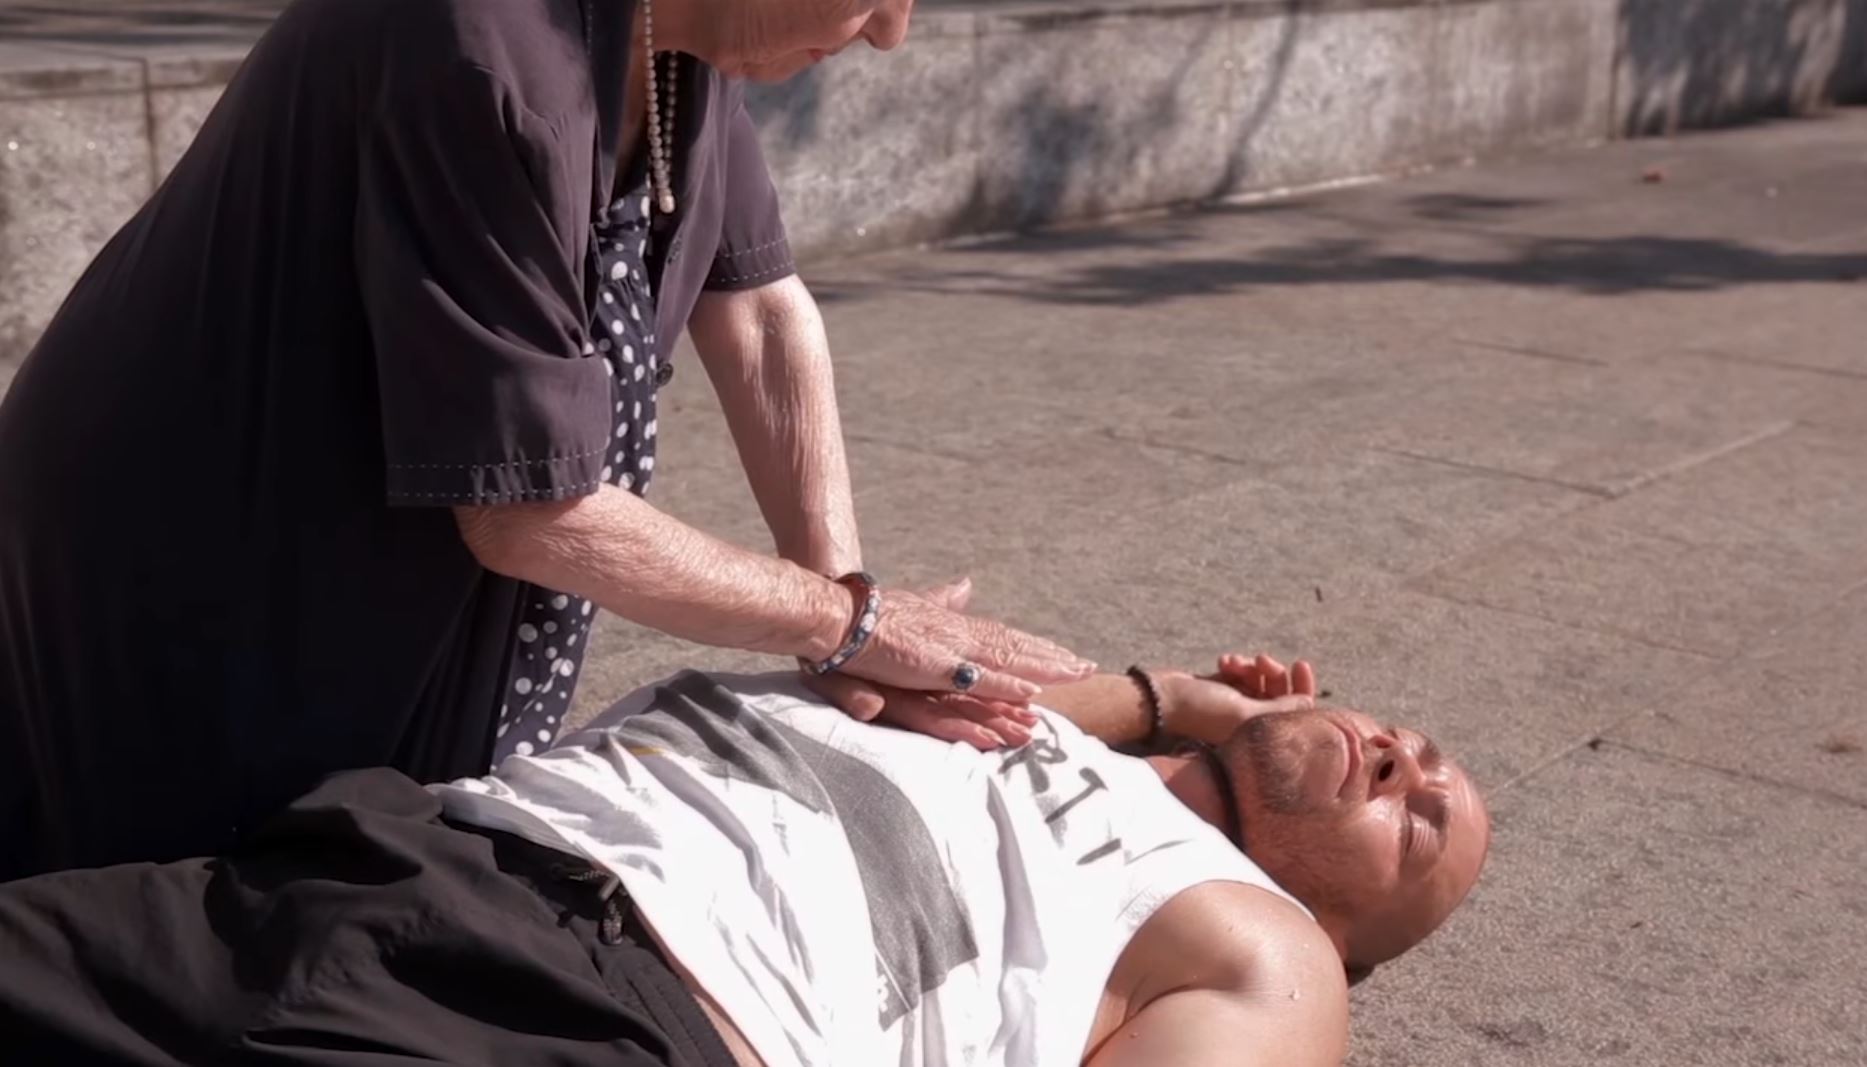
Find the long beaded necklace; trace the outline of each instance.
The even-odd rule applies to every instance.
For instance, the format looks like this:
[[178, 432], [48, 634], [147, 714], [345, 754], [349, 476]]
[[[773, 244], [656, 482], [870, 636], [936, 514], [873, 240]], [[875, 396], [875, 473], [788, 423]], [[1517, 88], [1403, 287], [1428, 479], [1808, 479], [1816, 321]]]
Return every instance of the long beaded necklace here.
[[662, 105], [660, 58], [654, 47], [652, 0], [644, 0], [644, 40], [648, 69], [646, 93], [647, 131], [649, 146], [650, 179], [654, 189], [656, 207], [664, 214], [673, 214], [676, 204], [670, 176], [669, 150], [674, 138], [676, 86], [674, 57], [670, 56], [665, 112]]

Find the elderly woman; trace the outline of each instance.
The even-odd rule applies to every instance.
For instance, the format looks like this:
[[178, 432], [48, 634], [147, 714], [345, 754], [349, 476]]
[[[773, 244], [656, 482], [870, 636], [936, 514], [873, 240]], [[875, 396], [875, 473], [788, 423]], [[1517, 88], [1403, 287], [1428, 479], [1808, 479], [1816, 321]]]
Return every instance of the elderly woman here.
[[[0, 416], [0, 878], [72, 866], [210, 853], [333, 770], [386, 763], [424, 781], [467, 775], [553, 738], [569, 706], [597, 606], [687, 640], [797, 657], [847, 711], [874, 715], [886, 689], [961, 690], [1014, 705], [1091, 667], [1057, 646], [963, 613], [964, 589], [922, 594], [877, 589], [861, 567], [823, 326], [794, 270], [740, 79], [782, 79], [855, 43], [889, 50], [905, 37], [911, 0], [297, 0], [261, 40], [171, 177], [91, 265], [20, 372]], [[735, 549], [658, 512], [641, 500], [654, 468], [657, 389], [670, 378], [672, 341], [687, 328], [721, 400], [781, 559]]]

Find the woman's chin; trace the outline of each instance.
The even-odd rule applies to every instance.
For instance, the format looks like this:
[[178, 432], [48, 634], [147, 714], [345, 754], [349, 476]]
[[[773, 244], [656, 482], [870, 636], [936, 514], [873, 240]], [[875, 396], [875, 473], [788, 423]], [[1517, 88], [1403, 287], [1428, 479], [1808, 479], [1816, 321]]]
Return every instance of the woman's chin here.
[[808, 53], [768, 61], [743, 64], [736, 70], [721, 70], [725, 75], [749, 81], [770, 84], [786, 81], [807, 68], [814, 65], [815, 61]]

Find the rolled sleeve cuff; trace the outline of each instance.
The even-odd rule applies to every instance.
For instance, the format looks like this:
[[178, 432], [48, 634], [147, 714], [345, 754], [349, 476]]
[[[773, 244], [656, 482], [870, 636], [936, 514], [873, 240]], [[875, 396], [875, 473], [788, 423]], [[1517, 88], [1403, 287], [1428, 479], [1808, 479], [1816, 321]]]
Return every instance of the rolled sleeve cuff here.
[[562, 357], [531, 353], [490, 341], [476, 348], [463, 347], [448, 355], [464, 364], [459, 372], [388, 376], [401, 402], [384, 422], [386, 495], [389, 504], [405, 506], [462, 506], [563, 500], [593, 493], [604, 479], [607, 453], [613, 450], [610, 377], [603, 356]]
[[565, 500], [591, 494], [601, 485], [606, 445], [584, 453], [530, 460], [519, 459], [487, 464], [428, 464], [388, 465], [387, 496], [390, 503], [413, 506], [473, 506]]
[[706, 290], [729, 291], [757, 288], [796, 273], [796, 264], [786, 237], [778, 238], [740, 250], [721, 251], [715, 258], [705, 283]]

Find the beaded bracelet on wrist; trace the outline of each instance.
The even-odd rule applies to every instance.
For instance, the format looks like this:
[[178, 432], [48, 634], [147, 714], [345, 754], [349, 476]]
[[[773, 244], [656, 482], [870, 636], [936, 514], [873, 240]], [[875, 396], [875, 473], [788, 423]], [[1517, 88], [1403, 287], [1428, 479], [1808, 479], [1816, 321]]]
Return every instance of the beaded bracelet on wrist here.
[[859, 602], [847, 639], [832, 655], [823, 660], [807, 665], [812, 674], [820, 676], [833, 673], [841, 668], [864, 649], [876, 630], [881, 608], [881, 592], [873, 576], [865, 572], [854, 572], [835, 579], [838, 584], [850, 589]]
[[1157, 682], [1144, 670], [1137, 665], [1129, 667], [1125, 673], [1134, 680], [1141, 691], [1150, 715], [1150, 726], [1146, 743], [1153, 744], [1165, 730], [1164, 723], [1163, 703]]

